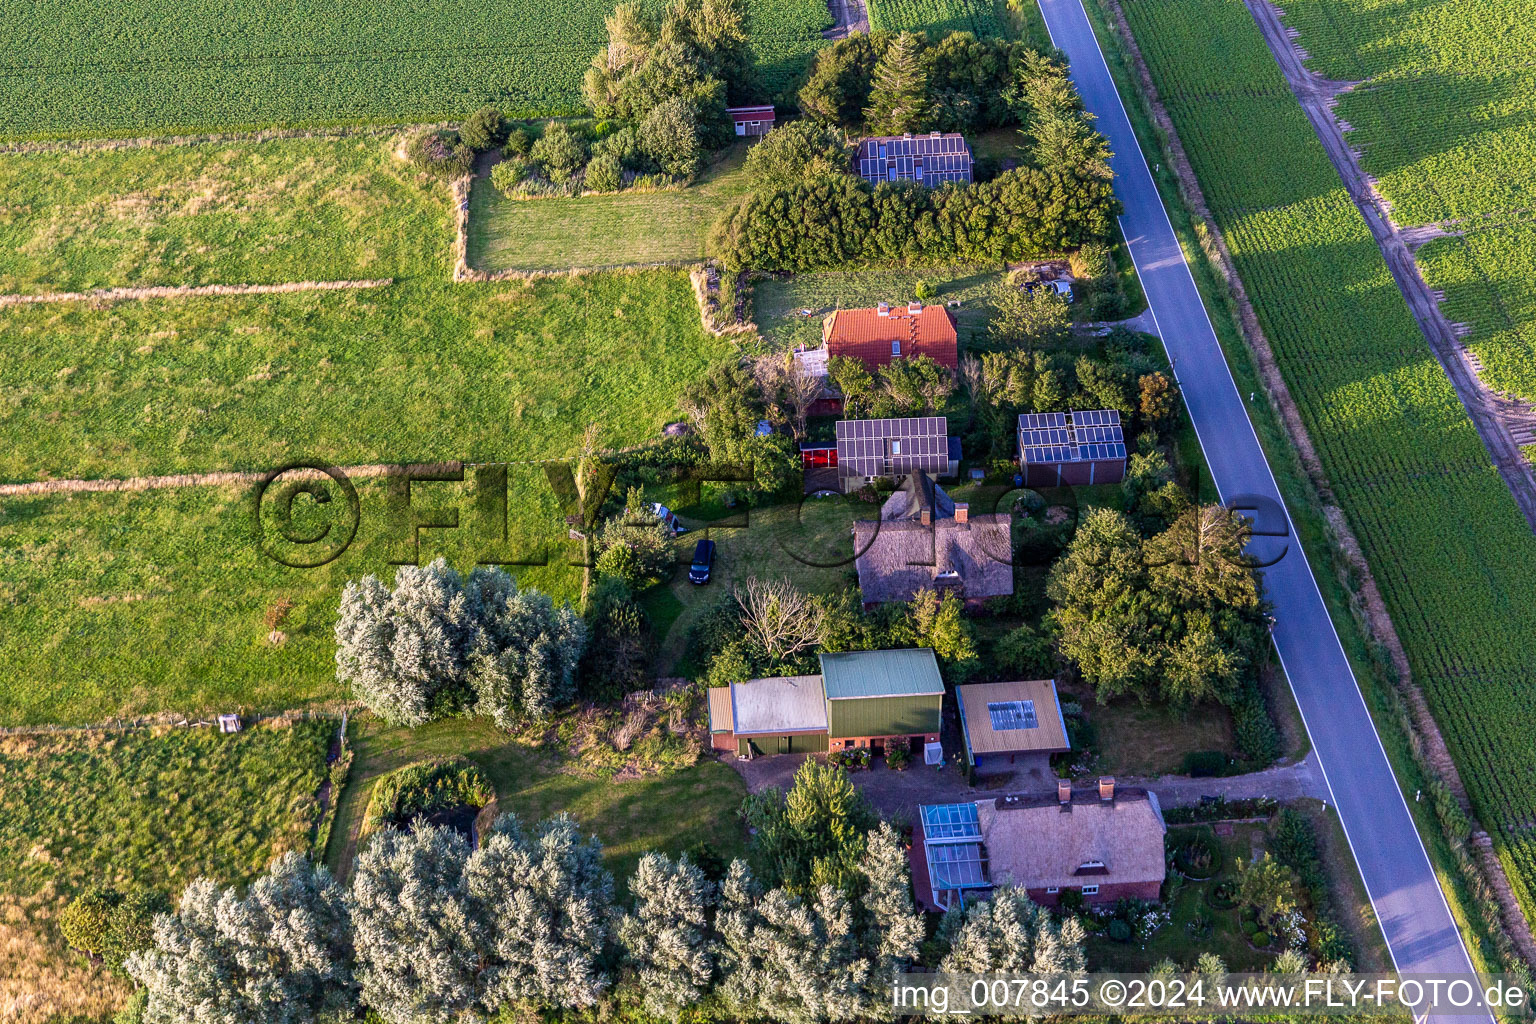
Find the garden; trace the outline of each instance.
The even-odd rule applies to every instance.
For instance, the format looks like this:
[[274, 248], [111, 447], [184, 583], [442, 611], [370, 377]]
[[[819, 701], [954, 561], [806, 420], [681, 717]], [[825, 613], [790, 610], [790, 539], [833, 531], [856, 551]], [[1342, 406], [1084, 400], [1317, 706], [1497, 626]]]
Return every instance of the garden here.
[[27, 1022], [74, 1016], [96, 1018], [109, 1014], [127, 992], [126, 982], [66, 949], [58, 916], [67, 901], [94, 885], [134, 898], [142, 891], [164, 899], [202, 874], [234, 883], [253, 879], [277, 852], [310, 849], [323, 813], [317, 794], [326, 778], [326, 756], [338, 723], [322, 719], [261, 722], [229, 736], [211, 726], [28, 734], [0, 736], [0, 821], [0, 984], [6, 1005], [27, 1007], [18, 1019]]

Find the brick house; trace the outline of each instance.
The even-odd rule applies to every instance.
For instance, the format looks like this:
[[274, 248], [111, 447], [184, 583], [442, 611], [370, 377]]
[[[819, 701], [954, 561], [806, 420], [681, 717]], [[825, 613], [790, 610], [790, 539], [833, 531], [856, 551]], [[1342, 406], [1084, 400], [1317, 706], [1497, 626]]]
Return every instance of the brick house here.
[[828, 357], [857, 358], [872, 370], [885, 366], [898, 359], [924, 355], [951, 371], [958, 367], [958, 336], [954, 319], [944, 307], [914, 301], [903, 307], [894, 307], [884, 302], [872, 308], [836, 310], [823, 319], [823, 344]]
[[929, 911], [943, 911], [953, 904], [982, 899], [998, 884], [1023, 888], [1034, 902], [1054, 908], [1065, 891], [1078, 890], [1088, 905], [1111, 904], [1120, 899], [1158, 900], [1166, 872], [1164, 845], [1166, 826], [1155, 794], [1145, 789], [1117, 788], [1112, 778], [1103, 778], [1096, 788], [1076, 791], [1063, 779], [1055, 797], [1005, 797], [968, 804], [920, 806], [921, 832], [913, 846], [914, 883], [920, 903]]

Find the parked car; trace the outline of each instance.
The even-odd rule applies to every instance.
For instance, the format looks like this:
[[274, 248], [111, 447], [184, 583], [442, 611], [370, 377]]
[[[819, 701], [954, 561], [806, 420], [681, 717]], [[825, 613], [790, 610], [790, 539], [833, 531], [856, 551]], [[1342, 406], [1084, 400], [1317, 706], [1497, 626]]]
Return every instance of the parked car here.
[[716, 544], [713, 540], [702, 539], [696, 544], [689, 573], [690, 582], [696, 584], [705, 584], [709, 582], [716, 553]]
[[652, 512], [676, 535], [687, 532], [687, 528], [682, 524], [674, 513], [667, 507], [658, 503], [654, 503], [650, 506]]

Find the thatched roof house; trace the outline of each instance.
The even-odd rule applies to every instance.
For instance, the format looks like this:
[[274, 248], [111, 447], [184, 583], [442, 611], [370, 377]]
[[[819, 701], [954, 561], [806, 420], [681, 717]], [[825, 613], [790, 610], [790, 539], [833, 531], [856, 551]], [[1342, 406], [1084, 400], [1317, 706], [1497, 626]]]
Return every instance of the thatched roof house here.
[[966, 503], [957, 503], [926, 475], [910, 475], [882, 506], [880, 520], [858, 521], [854, 527], [856, 563], [864, 605], [910, 600], [920, 589], [953, 590], [970, 605], [1013, 592], [1011, 517], [1007, 512], [971, 515]]

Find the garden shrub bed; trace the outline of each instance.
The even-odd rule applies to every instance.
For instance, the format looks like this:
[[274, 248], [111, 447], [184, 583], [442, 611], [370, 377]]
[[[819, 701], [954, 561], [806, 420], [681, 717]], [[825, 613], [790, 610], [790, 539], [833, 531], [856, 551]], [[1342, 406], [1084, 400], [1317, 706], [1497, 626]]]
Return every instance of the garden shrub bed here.
[[476, 812], [495, 798], [495, 790], [483, 772], [462, 756], [432, 759], [405, 766], [380, 779], [373, 789], [362, 823], [362, 836], [386, 827], [405, 827], [414, 821], [424, 819], [437, 824], [447, 824], [461, 831], [467, 831], [463, 826], [474, 819], [471, 813], [466, 821], [458, 811], [472, 809]]

